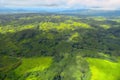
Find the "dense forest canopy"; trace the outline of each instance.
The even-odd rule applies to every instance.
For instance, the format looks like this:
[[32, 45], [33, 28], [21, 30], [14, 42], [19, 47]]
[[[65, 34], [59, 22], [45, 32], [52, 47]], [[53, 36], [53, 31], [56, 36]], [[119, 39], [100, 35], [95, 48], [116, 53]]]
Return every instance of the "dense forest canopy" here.
[[120, 80], [120, 68], [119, 70], [120, 64], [120, 17], [118, 16], [109, 16], [105, 17], [101, 16], [81, 16], [77, 15], [73, 16], [74, 15], [54, 14], [27, 13], [25, 14], [1, 14], [0, 17], [0, 80], [107, 80]]

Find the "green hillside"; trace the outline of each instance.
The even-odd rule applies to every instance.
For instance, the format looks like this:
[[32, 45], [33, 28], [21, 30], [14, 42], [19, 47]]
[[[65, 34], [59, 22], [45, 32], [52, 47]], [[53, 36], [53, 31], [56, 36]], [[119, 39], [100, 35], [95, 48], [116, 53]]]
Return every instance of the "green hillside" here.
[[119, 58], [120, 54], [120, 21], [119, 17], [113, 17], [115, 16], [109, 17], [103, 17], [97, 16], [99, 17], [87, 16], [73, 16], [53, 14], [39, 14], [27, 13], [25, 14], [8, 14], [0, 15], [0, 80], [120, 80], [120, 75], [119, 77], [120, 71], [120, 62]]
[[87, 61], [88, 61], [90, 65], [90, 69], [92, 74], [92, 76], [91, 80], [119, 80], [120, 79], [119, 75], [120, 73], [120, 68], [119, 70], [120, 66], [120, 61], [116, 62], [112, 62], [107, 60], [94, 58], [88, 58]]

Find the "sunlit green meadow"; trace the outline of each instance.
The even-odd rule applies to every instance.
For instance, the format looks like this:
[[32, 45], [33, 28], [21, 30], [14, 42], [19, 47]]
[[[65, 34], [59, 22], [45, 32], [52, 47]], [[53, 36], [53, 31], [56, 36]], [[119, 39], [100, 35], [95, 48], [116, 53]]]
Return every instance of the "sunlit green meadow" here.
[[16, 74], [21, 74], [21, 75], [29, 72], [40, 71], [42, 71], [50, 66], [52, 62], [52, 57], [35, 57], [33, 58], [23, 58], [22, 60], [22, 64], [16, 69], [15, 70]]
[[87, 60], [89, 64], [92, 75], [91, 80], [120, 80], [120, 76], [119, 78], [120, 74], [120, 68], [119, 70], [120, 66], [120, 61], [116, 62], [113, 62], [106, 60], [94, 58], [87, 58]]

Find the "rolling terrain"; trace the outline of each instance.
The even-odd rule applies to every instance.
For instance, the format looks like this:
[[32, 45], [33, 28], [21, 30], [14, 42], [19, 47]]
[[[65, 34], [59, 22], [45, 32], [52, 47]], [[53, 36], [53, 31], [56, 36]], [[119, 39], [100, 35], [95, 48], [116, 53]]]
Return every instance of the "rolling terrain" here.
[[0, 14], [0, 80], [120, 80], [120, 75], [119, 77], [120, 71], [120, 17], [118, 16], [109, 16], [105, 17], [101, 16], [82, 16], [76, 15], [72, 16], [65, 14], [59, 14], [53, 13], [55, 14], [31, 13], [21, 13], [17, 14]]

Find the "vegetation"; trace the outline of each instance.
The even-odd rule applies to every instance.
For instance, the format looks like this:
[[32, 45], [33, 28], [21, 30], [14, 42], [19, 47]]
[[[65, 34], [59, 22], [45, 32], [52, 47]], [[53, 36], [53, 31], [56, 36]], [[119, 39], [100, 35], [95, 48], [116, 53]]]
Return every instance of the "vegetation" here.
[[119, 70], [120, 64], [120, 62], [112, 62], [105, 60], [94, 58], [96, 59], [92, 58], [94, 59], [91, 58], [89, 58], [87, 59], [90, 64], [90, 68], [92, 73], [92, 77], [91, 80], [107, 80], [105, 79], [110, 80], [119, 80], [120, 78], [119, 76], [120, 72], [120, 68]]
[[118, 80], [120, 79], [119, 75], [120, 69], [119, 70], [120, 64], [119, 60], [120, 52], [120, 32], [119, 34], [120, 29], [119, 24], [120, 26], [120, 21], [119, 17], [90, 17], [86, 16], [82, 17], [78, 16], [74, 16], [51, 14], [37, 14], [27, 13], [25, 14], [18, 14], [0, 15], [0, 80], [106, 80], [104, 79], [111, 80]]
[[[50, 65], [52, 61], [52, 59], [50, 58], [49, 57], [47, 58], [47, 57], [44, 58], [44, 57], [40, 57], [40, 58], [24, 58], [22, 59], [22, 64], [17, 69], [15, 69], [15, 73], [19, 75], [19, 74], [24, 74], [29, 72], [40, 71], [44, 70], [45, 68], [48, 68]], [[18, 73], [20, 73], [18, 74]]]

